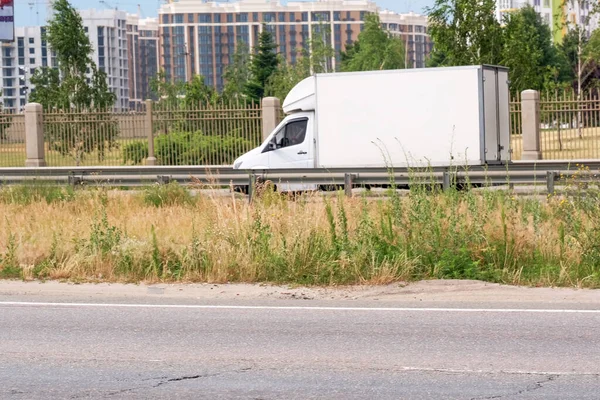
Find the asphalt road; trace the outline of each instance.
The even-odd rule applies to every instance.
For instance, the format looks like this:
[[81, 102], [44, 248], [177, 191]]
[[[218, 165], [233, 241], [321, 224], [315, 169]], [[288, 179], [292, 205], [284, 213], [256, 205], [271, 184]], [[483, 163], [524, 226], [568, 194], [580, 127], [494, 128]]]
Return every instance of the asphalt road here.
[[128, 298], [119, 300], [85, 296], [7, 294], [0, 291], [0, 399], [342, 399], [600, 399], [600, 308], [589, 302], [583, 306], [574, 302], [552, 304], [531, 301], [518, 303], [518, 307], [500, 309], [489, 304], [461, 299], [459, 304], [432, 304], [409, 300], [375, 303], [371, 301], [248, 299], [213, 302], [197, 299]]

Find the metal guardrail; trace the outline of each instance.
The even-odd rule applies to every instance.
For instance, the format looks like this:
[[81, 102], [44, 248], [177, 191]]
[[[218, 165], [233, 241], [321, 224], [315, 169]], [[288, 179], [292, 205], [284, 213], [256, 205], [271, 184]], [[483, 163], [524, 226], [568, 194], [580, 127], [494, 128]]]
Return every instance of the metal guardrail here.
[[[485, 185], [517, 184], [521, 185], [545, 183], [549, 193], [554, 191], [555, 185], [564, 179], [579, 175], [583, 179], [590, 181], [600, 180], [600, 160], [583, 160], [569, 162], [559, 161], [514, 162], [507, 165], [492, 165], [463, 168], [434, 167], [426, 169], [343, 168], [329, 169], [253, 170], [235, 170], [231, 167], [215, 166], [175, 166], [75, 167], [13, 168], [0, 168], [0, 184], [14, 184], [30, 182], [43, 182], [64, 184], [98, 186], [138, 186], [156, 183], [178, 182], [185, 184], [195, 183], [211, 186], [240, 186], [252, 188], [257, 179], [278, 182], [341, 186], [350, 194], [353, 187], [368, 185], [387, 185], [392, 182], [400, 187], [416, 183], [438, 184], [447, 189], [453, 183], [467, 183]], [[580, 169], [584, 165], [587, 169], [584, 177]]]

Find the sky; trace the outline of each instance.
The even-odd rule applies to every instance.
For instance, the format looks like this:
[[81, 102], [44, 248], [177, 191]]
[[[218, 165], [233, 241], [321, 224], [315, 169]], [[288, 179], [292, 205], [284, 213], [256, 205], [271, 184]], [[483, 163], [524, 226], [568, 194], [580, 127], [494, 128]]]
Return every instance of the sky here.
[[[125, 10], [131, 13], [136, 13], [138, 8], [137, 5], [140, 4], [143, 17], [152, 17], [156, 16], [159, 5], [164, 2], [161, 0], [70, 0], [75, 7], [83, 9], [96, 8], [96, 9], [117, 8]], [[32, 26], [44, 24], [48, 0], [21, 0], [15, 2], [16, 8], [16, 26]], [[433, 5], [433, 0], [374, 0], [380, 7], [389, 9], [393, 11], [404, 13], [411, 11], [418, 13], [424, 13], [424, 8]], [[287, 2], [282, 0], [282, 4]]]

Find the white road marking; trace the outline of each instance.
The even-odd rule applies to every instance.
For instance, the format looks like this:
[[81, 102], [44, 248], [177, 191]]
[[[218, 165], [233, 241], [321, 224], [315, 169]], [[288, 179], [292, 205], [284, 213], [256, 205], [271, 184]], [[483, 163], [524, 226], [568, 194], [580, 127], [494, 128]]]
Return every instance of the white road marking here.
[[129, 304], [107, 303], [85, 303], [21, 302], [7, 301], [5, 302], [0, 302], [0, 306], [56, 307], [104, 308], [125, 308], [160, 309], [187, 309], [210, 310], [271, 310], [294, 311], [337, 311], [370, 312], [437, 312], [460, 313], [557, 313], [580, 314], [600, 314], [600, 309], [505, 309], [483, 308], [400, 308], [390, 307], [386, 308], [380, 307], [330, 307], [308, 306], [249, 306], [227, 305], [187, 305], [165, 304]]

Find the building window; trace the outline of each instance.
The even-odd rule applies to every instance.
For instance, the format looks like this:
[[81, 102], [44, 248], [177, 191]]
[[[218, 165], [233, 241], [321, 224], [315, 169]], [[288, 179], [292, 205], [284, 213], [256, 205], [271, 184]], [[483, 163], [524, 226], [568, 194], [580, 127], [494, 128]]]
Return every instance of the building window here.
[[166, 14], [162, 16], [162, 23], [165, 24], [169, 24], [170, 20], [169, 22], [169, 15], [166, 15]]
[[285, 22], [285, 13], [281, 12], [278, 13], [278, 18], [279, 22]]
[[183, 14], [175, 14], [174, 21], [175, 24], [182, 24], [184, 19], [183, 16]]
[[35, 58], [30, 58], [29, 60], [29, 64], [32, 65], [36, 63], [35, 60]]
[[33, 38], [29, 38], [29, 44], [34, 44], [35, 43], [35, 39]]
[[302, 21], [304, 22], [308, 21], [308, 12], [303, 12], [302, 15]]
[[254, 12], [253, 15], [253, 22], [258, 22], [259, 20], [259, 14], [258, 12]]
[[236, 15], [236, 22], [248, 22], [248, 13], [241, 13]]
[[190, 13], [188, 15], [188, 23], [194, 23], [194, 14]]
[[203, 13], [198, 15], [198, 21], [201, 23], [211, 23], [212, 21], [212, 15], [207, 13]]
[[330, 16], [329, 12], [313, 12], [312, 15], [312, 20], [315, 21], [329, 21], [330, 17]]
[[335, 11], [334, 14], [334, 21], [340, 21], [341, 19], [341, 12], [337, 11]]

